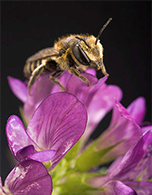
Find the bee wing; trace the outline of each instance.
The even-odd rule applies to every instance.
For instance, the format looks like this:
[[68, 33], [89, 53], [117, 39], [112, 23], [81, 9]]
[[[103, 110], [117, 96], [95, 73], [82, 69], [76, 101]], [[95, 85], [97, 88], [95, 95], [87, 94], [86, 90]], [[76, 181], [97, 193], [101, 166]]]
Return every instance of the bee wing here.
[[51, 56], [55, 56], [59, 54], [59, 52], [58, 51], [53, 48], [55, 47], [49, 47], [51, 48], [46, 48], [39, 51], [30, 57], [26, 60], [26, 63], [28, 63], [32, 61], [38, 60], [44, 58], [50, 57]]

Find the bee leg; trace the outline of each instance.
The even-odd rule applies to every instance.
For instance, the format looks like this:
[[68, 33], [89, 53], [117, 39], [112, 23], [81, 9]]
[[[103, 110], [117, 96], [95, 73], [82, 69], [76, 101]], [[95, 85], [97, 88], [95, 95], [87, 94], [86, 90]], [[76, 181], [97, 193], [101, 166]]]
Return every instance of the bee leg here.
[[70, 67], [68, 70], [70, 74], [73, 74], [78, 77], [86, 83], [87, 83], [88, 88], [90, 85], [90, 83], [88, 79], [80, 74], [79, 70], [78, 70], [74, 67]]
[[43, 72], [44, 74], [44, 65], [46, 64], [43, 64], [39, 66], [32, 72], [32, 74], [28, 83], [28, 90], [30, 96], [31, 94], [30, 92], [31, 88], [35, 82], [42, 74]]
[[66, 90], [60, 83], [59, 79], [55, 78], [56, 77], [60, 76], [63, 72], [64, 71], [58, 71], [54, 72], [54, 73], [50, 75], [50, 78], [54, 84], [58, 85], [63, 91], [67, 91]]
[[101, 66], [101, 70], [104, 75], [109, 76], [109, 75], [106, 71], [104, 64]]

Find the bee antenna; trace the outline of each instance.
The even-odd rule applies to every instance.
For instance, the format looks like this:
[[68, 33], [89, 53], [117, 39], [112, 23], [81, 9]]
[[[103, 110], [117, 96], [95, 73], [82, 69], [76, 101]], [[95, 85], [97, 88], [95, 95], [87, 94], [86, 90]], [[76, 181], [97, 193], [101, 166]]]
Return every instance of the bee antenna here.
[[96, 45], [101, 35], [104, 30], [108, 25], [112, 19], [113, 18], [109, 18], [108, 20], [103, 26], [100, 30], [97, 37], [96, 38], [95, 45]]

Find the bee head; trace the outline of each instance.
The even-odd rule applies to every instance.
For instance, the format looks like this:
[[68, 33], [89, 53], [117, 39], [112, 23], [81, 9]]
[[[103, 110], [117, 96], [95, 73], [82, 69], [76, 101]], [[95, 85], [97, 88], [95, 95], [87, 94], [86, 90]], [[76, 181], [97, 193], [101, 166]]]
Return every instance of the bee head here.
[[[96, 45], [96, 37], [95, 37], [92, 35], [89, 36], [84, 36], [76, 37], [77, 40], [73, 43], [72, 48], [72, 56], [77, 65], [83, 69], [92, 68], [98, 70], [100, 69], [103, 70], [104, 67], [104, 70], [106, 69], [105, 68], [103, 64], [103, 48], [99, 40]], [[106, 71], [103, 71], [102, 70], [103, 74], [107, 75]]]
[[103, 74], [106, 75], [108, 75], [104, 66], [103, 61], [103, 48], [101, 44], [99, 39], [102, 33], [106, 27], [110, 22], [112, 19], [113, 18], [109, 18], [109, 19], [103, 26], [100, 30], [97, 37], [92, 36], [94, 35], [88, 36], [82, 36], [82, 35], [78, 37], [77, 36], [74, 38], [78, 39], [73, 43], [72, 48], [72, 56], [77, 65], [85, 67], [82, 69], [93, 68], [97, 70], [101, 69]]

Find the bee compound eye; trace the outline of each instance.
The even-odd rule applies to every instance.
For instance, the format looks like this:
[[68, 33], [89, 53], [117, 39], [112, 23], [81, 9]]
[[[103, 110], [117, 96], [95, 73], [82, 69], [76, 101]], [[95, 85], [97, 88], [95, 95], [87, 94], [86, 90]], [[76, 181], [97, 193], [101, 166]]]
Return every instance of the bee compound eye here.
[[90, 60], [87, 55], [84, 51], [80, 46], [79, 44], [75, 44], [72, 49], [73, 54], [75, 57], [79, 62], [80, 63], [84, 65], [88, 65], [87, 66], [90, 64]]

